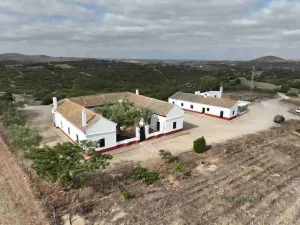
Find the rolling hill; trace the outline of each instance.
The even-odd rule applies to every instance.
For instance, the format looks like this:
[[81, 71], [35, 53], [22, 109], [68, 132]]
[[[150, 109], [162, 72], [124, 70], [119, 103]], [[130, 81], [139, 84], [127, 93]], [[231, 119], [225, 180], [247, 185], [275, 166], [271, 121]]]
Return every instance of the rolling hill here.
[[6, 53], [4, 54], [0, 54], [0, 61], [13, 61], [23, 63], [31, 62], [38, 63], [44, 62], [63, 61], [79, 61], [84, 59], [85, 58], [67, 57], [53, 57], [45, 55], [25, 55], [17, 53]]
[[265, 57], [261, 57], [256, 59], [250, 60], [253, 61], [259, 61], [257, 62], [261, 61], [276, 62], [281, 61], [285, 61], [285, 59], [279, 57], [273, 56], [263, 56]]

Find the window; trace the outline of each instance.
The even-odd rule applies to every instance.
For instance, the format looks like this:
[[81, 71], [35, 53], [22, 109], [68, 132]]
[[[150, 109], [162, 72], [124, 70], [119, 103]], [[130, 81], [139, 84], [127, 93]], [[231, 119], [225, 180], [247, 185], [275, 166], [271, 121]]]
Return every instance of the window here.
[[232, 116], [233, 114], [234, 116], [235, 112], [234, 110]]
[[193, 105], [190, 105], [190, 108], [193, 109]]
[[68, 126], [68, 133], [70, 136], [70, 128]]
[[63, 122], [61, 120], [61, 128], [63, 128]]
[[210, 110], [210, 108], [207, 108], [208, 113]]
[[173, 129], [176, 129], [177, 125], [177, 123], [175, 122], [173, 122]]
[[99, 146], [100, 148], [105, 147], [105, 139], [103, 138], [104, 139], [100, 139], [99, 142]]
[[79, 140], [79, 137], [76, 133], [76, 141], [78, 144]]
[[181, 104], [182, 108], [184, 105], [182, 102]]

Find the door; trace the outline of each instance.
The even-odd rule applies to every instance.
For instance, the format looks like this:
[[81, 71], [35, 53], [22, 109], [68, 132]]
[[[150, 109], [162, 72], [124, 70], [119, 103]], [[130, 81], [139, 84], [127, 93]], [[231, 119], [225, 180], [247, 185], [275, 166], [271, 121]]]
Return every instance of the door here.
[[160, 131], [160, 123], [161, 122], [157, 121], [157, 131]]
[[203, 114], [205, 114], [205, 108], [203, 108], [202, 111]]
[[224, 112], [222, 110], [220, 113], [220, 118], [223, 118], [224, 114]]

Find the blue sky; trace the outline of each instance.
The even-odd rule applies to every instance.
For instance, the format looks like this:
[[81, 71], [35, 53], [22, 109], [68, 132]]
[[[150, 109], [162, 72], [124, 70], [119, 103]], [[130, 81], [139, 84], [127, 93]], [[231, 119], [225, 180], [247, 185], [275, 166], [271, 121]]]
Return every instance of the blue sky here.
[[56, 56], [68, 56], [110, 58], [146, 58], [169, 59], [229, 59], [240, 60], [249, 59], [265, 55], [274, 55], [286, 58], [300, 58], [298, 50], [300, 46], [300, 0], [294, 0], [178, 0], [54, 0], [50, 1], [46, 0], [1, 0], [0, 5], [0, 45], [1, 53], [10, 52], [17, 52], [25, 54], [46, 54]]

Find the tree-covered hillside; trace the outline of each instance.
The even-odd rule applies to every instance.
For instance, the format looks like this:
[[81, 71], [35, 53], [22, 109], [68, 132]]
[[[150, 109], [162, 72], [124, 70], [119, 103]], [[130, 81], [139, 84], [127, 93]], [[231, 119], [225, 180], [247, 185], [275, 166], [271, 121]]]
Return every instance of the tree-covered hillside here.
[[231, 69], [219, 71], [220, 70], [202, 70], [188, 66], [155, 64], [151, 64], [145, 65], [113, 61], [95, 60], [82, 60], [84, 61], [71, 62], [41, 63], [30, 65], [19, 65], [11, 67], [3, 66], [0, 69], [0, 91], [5, 91], [9, 90], [15, 93], [23, 93], [34, 94], [40, 98], [50, 97], [55, 94], [59, 97], [74, 96], [106, 92], [133, 91], [138, 88], [142, 94], [160, 99], [166, 99], [177, 91], [182, 91], [193, 92], [199, 89], [199, 84], [200, 78], [206, 75], [212, 75], [218, 77], [218, 83], [225, 83], [233, 76], [238, 76]]

